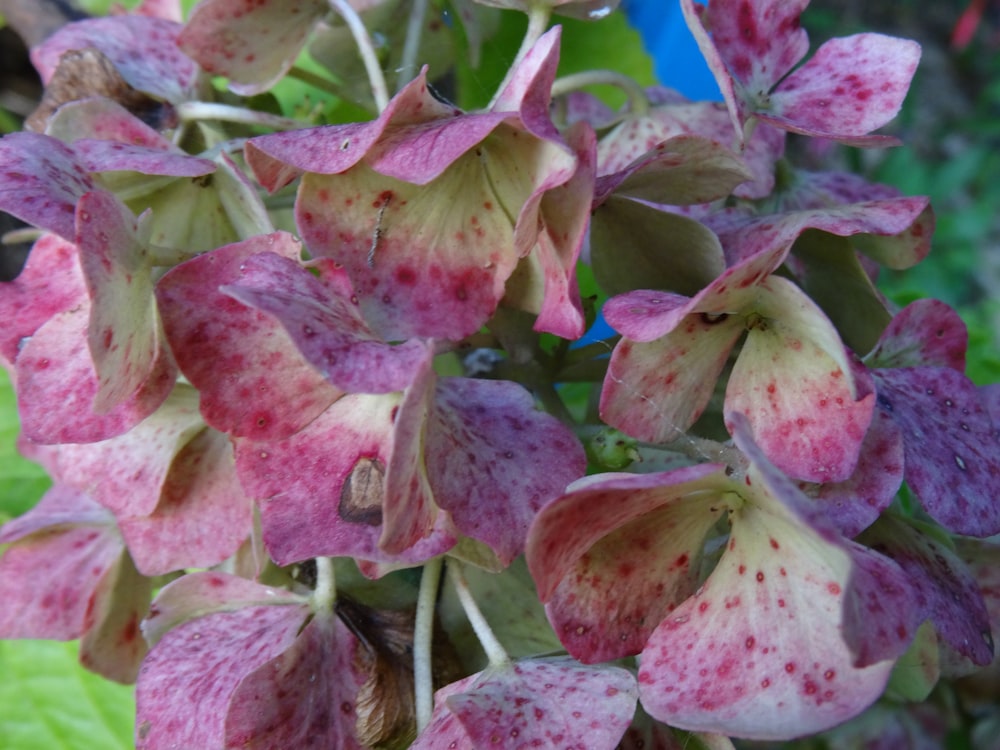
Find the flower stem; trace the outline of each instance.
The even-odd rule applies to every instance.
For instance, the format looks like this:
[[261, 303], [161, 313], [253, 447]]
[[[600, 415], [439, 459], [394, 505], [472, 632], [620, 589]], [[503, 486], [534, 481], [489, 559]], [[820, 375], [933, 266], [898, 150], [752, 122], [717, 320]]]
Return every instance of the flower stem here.
[[433, 707], [432, 648], [435, 608], [441, 576], [443, 557], [437, 557], [425, 563], [422, 574], [415, 617], [413, 646], [416, 724], [418, 735], [430, 723]]
[[551, 7], [544, 3], [533, 4], [528, 13], [528, 26], [520, 48], [504, 79], [498, 88], [487, 109], [491, 109], [496, 103], [513, 78], [516, 71], [520, 64], [538, 40], [546, 30], [551, 13]]
[[317, 572], [316, 585], [312, 597], [312, 609], [317, 614], [326, 614], [332, 612], [334, 603], [336, 599], [336, 589], [333, 562], [332, 558], [326, 557], [317, 557], [315, 560]]
[[627, 95], [627, 108], [630, 113], [637, 115], [642, 115], [648, 112], [650, 104], [644, 90], [633, 78], [617, 72], [606, 70], [594, 70], [573, 74], [556, 80], [553, 84], [551, 94], [555, 97], [591, 85], [611, 85], [620, 89]]
[[181, 102], [176, 109], [183, 123], [198, 120], [213, 120], [261, 126], [279, 130], [301, 129], [307, 125], [297, 120], [273, 114], [220, 103], [202, 102]]
[[337, 97], [343, 97], [343, 91], [334, 81], [298, 66], [294, 66], [288, 71], [288, 76], [302, 82], [319, 90]]
[[508, 664], [511, 660], [509, 656], [493, 632], [474, 599], [470, 590], [462, 568], [462, 563], [453, 558], [449, 562], [447, 572], [468, 620], [481, 644], [491, 666], [498, 667]]
[[400, 67], [397, 79], [397, 91], [401, 89], [416, 76], [417, 59], [429, 3], [428, 0], [414, 0], [410, 13]]
[[349, 28], [355, 40], [365, 66], [372, 92], [377, 108], [380, 113], [387, 107], [389, 101], [388, 90], [384, 75], [377, 57], [372, 39], [360, 17], [346, 0], [328, 0], [332, 8], [340, 14]]

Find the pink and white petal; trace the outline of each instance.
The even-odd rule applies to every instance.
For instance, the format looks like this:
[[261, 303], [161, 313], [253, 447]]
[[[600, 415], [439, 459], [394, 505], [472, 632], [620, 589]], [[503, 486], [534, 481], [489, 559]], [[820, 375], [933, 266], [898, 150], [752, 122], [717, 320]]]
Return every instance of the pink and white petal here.
[[893, 500], [903, 481], [904, 461], [904, 451], [902, 434], [891, 416], [877, 408], [873, 414], [872, 421], [861, 445], [858, 463], [853, 474], [845, 481], [822, 484], [816, 491], [815, 496], [821, 503], [827, 515], [845, 537], [852, 538], [871, 525]]
[[354, 284], [363, 315], [384, 338], [394, 340], [417, 336], [459, 339], [479, 329], [495, 309], [519, 255], [514, 246], [513, 227], [474, 154], [463, 155], [429, 189], [379, 175], [363, 165], [340, 176], [305, 175], [296, 206], [296, 222], [310, 253], [342, 262]]
[[0, 208], [34, 226], [54, 232], [66, 240], [73, 241], [76, 235], [74, 213], [77, 202], [81, 196], [95, 188], [93, 180], [70, 147], [51, 137], [28, 132], [6, 134], [0, 141], [0, 162], [3, 166], [0, 176]]
[[94, 363], [99, 385], [93, 406], [95, 413], [106, 413], [131, 397], [152, 374], [158, 354], [159, 322], [153, 293], [152, 264], [133, 214], [109, 192], [93, 191], [82, 196], [77, 206], [77, 244], [80, 249], [80, 260], [91, 301], [87, 341]]
[[797, 132], [829, 138], [858, 145], [876, 145], [866, 135], [888, 123], [899, 112], [920, 58], [920, 45], [915, 42], [873, 33], [865, 33], [830, 40], [822, 45], [806, 63], [782, 81], [766, 103], [761, 102], [755, 110], [765, 122]]
[[[848, 554], [850, 561], [850, 577], [847, 586], [836, 585], [844, 590], [842, 635], [854, 658], [854, 666], [863, 667], [897, 657], [906, 651], [923, 618], [916, 593], [903, 570], [890, 559], [843, 538], [817, 504], [806, 497], [795, 483], [771, 462], [752, 438], [748, 421], [742, 414], [733, 414], [732, 419], [734, 442], [751, 462], [745, 481], [755, 505], [806, 527], [828, 544], [836, 546]], [[778, 542], [772, 539], [771, 547], [776, 550]]]
[[639, 289], [612, 297], [606, 302], [602, 312], [609, 324], [618, 332], [633, 342], [644, 343], [659, 339], [674, 331], [693, 310], [694, 305], [692, 299], [673, 293]]
[[132, 14], [150, 16], [180, 23], [183, 19], [183, 9], [180, 0], [142, 0], [139, 4], [131, 10]]
[[63, 53], [70, 50], [96, 48], [110, 59], [124, 79], [136, 89], [173, 103], [189, 99], [196, 89], [200, 74], [198, 66], [177, 47], [177, 38], [183, 26], [164, 19], [135, 15], [119, 15], [107, 17], [86, 19], [64, 26], [31, 51], [31, 59], [44, 82], [48, 82], [55, 70]]
[[833, 326], [816, 305], [788, 280], [772, 276], [761, 284], [760, 320], [747, 323], [751, 330], [735, 364], [727, 388], [725, 410], [727, 417], [735, 411], [746, 415], [753, 427], [755, 441], [778, 467], [795, 478], [818, 483], [844, 481], [853, 473], [874, 409], [874, 394], [864, 392], [855, 381], [842, 344]]
[[98, 390], [98, 380], [87, 344], [89, 305], [85, 304], [54, 316], [34, 333], [20, 351], [15, 364], [18, 404], [24, 434], [33, 441], [48, 444], [97, 442], [123, 434], [154, 412], [168, 396], [176, 383], [177, 369], [168, 351], [160, 347], [151, 375], [131, 397], [107, 413], [97, 414], [91, 408]]
[[[144, 660], [137, 682], [136, 746], [138, 750], [158, 750], [173, 747], [224, 747], [226, 740], [226, 717], [233, 697], [244, 679], [291, 647], [309, 613], [305, 603], [243, 605], [235, 601], [230, 611], [218, 611], [183, 623], [165, 633]], [[271, 590], [258, 585], [260, 600], [266, 601]]]
[[158, 282], [156, 294], [167, 339], [185, 376], [201, 392], [200, 409], [208, 425], [234, 436], [263, 440], [279, 439], [296, 432], [343, 394], [305, 361], [293, 342], [273, 317], [248, 307], [219, 291], [219, 287], [239, 281], [241, 265], [256, 253], [271, 252], [297, 261], [302, 247], [290, 234], [280, 232], [247, 239], [218, 249], [177, 266]]
[[1000, 491], [1000, 437], [973, 384], [964, 375], [949, 368], [921, 367], [872, 371], [877, 383], [878, 407], [891, 414], [903, 433], [905, 452], [905, 479], [929, 515], [951, 531], [969, 536], [984, 537], [1000, 533], [1000, 506], [994, 501]]
[[85, 625], [86, 632], [80, 643], [80, 662], [88, 669], [114, 681], [125, 684], [133, 684], [137, 678], [141, 663], [149, 648], [140, 631], [140, 622], [147, 611], [152, 597], [153, 581], [137, 572], [130, 556], [126, 553], [120, 556], [115, 567], [101, 579], [88, 608]]
[[228, 77], [228, 88], [239, 94], [248, 96], [268, 90], [291, 68], [316, 25], [330, 9], [323, 0], [203, 0], [193, 11], [177, 40], [178, 48], [195, 60], [210, 74]]
[[585, 747], [591, 750], [611, 750], [616, 747], [632, 719], [636, 702], [635, 678], [626, 670], [610, 666], [592, 667], [582, 666], [567, 659], [522, 661], [502, 667], [493, 667], [443, 688], [435, 696], [436, 709], [431, 723], [411, 747], [421, 750], [442, 750], [447, 747], [479, 748], [492, 746], [543, 747]]
[[948, 367], [960, 373], [965, 373], [968, 332], [964, 322], [955, 310], [943, 302], [932, 299], [922, 299], [911, 303], [895, 316], [883, 333], [876, 346], [866, 359], [873, 367], [882, 368], [930, 367]]
[[527, 543], [527, 559], [555, 632], [569, 653], [586, 664], [638, 654], [659, 622], [696, 590], [705, 537], [727, 506], [722, 496], [732, 488], [718, 465], [701, 465], [667, 473], [643, 475], [600, 475], [573, 486], [568, 494], [545, 507], [532, 527]]
[[86, 299], [86, 291], [76, 246], [54, 234], [45, 233], [35, 242], [22, 271], [13, 281], [0, 282], [0, 319], [6, 321], [0, 336], [0, 362], [12, 367], [21, 347], [34, 332], [55, 315], [79, 304]]
[[444, 378], [437, 385], [433, 414], [425, 436], [425, 458], [428, 476], [436, 504], [450, 513], [455, 526], [464, 534], [488, 544], [505, 566], [523, 552], [528, 530], [542, 506], [562, 493], [568, 485], [585, 473], [586, 460], [582, 447], [571, 431], [553, 417], [535, 409], [531, 394], [516, 383], [462, 378]]
[[863, 536], [864, 543], [895, 560], [903, 570], [917, 594], [922, 616], [930, 620], [942, 641], [977, 666], [986, 666], [993, 661], [994, 648], [989, 614], [977, 581], [970, 570], [953, 549], [939, 538], [940, 531], [929, 525], [886, 515]]
[[653, 717], [680, 728], [754, 739], [786, 739], [826, 729], [856, 715], [882, 695], [892, 667], [891, 660], [861, 669], [853, 667], [853, 656], [841, 634], [845, 590], [853, 569], [850, 555], [773, 500], [762, 500], [763, 493], [757, 490], [755, 501], [731, 512], [732, 532], [725, 553], [704, 586], [657, 627], [640, 657], [639, 681], [642, 704]]
[[204, 426], [197, 409], [197, 393], [190, 387], [179, 385], [158, 410], [123, 435], [99, 442], [63, 445], [58, 448], [58, 470], [63, 481], [87, 493], [118, 516], [143, 516], [152, 513], [160, 501], [162, 489], [174, 457]]
[[187, 568], [202, 568], [216, 565], [232, 556], [251, 533], [253, 504], [244, 492], [236, 474], [233, 450], [226, 435], [206, 428], [183, 446], [172, 461], [155, 510], [147, 516], [130, 516], [119, 519], [121, 532], [138, 569], [146, 575], [153, 576]]
[[365, 680], [355, 667], [358, 642], [340, 619], [322, 612], [305, 625], [298, 637], [282, 652], [245, 675], [233, 692], [225, 717], [225, 747], [267, 747], [280, 748], [364, 750], [355, 735], [355, 701]]
[[[410, 340], [398, 345], [390, 345], [377, 338], [370, 330], [353, 301], [350, 286], [345, 277], [340, 283], [325, 285], [304, 267], [289, 258], [270, 253], [258, 253], [240, 264], [240, 277], [233, 283], [220, 287], [221, 292], [273, 317], [283, 326], [305, 359], [336, 387], [348, 392], [385, 393], [404, 390], [433, 354], [425, 342]], [[344, 274], [337, 269], [328, 269], [328, 274]], [[334, 293], [337, 287], [343, 288], [345, 294]]]
[[605, 422], [633, 437], [650, 442], [670, 442], [691, 426], [706, 408], [733, 347], [745, 330], [741, 316], [721, 316], [715, 320], [705, 314], [685, 316], [676, 328], [658, 340], [647, 343], [636, 343], [626, 339], [619, 342], [613, 351], [601, 394], [600, 415]]
[[0, 558], [0, 592], [4, 605], [0, 610], [0, 635], [5, 638], [44, 638], [69, 640], [82, 637], [94, 593], [122, 555], [123, 546], [113, 519], [82, 493], [63, 484], [57, 484], [46, 493], [38, 506], [16, 522], [4, 526], [0, 532], [0, 541], [8, 545]]

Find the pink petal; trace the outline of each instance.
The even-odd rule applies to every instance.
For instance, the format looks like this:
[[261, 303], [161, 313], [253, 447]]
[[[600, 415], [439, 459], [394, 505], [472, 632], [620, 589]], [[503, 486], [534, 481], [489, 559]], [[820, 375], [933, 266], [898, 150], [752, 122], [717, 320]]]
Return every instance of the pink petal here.
[[160, 148], [121, 142], [113, 140], [90, 138], [83, 138], [74, 142], [73, 148], [84, 165], [90, 172], [132, 171], [147, 175], [161, 175], [181, 177], [194, 177], [206, 175], [216, 170], [215, 162], [181, 153], [169, 153]]
[[96, 139], [121, 143], [166, 152], [181, 153], [165, 136], [141, 120], [115, 101], [101, 97], [92, 97], [63, 104], [50, 118], [46, 126], [46, 133], [67, 143], [74, 144], [81, 139]]
[[5, 638], [44, 638], [69, 640], [81, 637], [86, 632], [88, 611], [94, 606], [93, 598], [103, 579], [109, 575], [122, 556], [123, 546], [112, 517], [81, 492], [61, 484], [55, 484], [33, 510], [0, 530], [0, 538], [7, 546], [0, 560], [0, 596], [5, 604], [0, 610], [0, 634]]
[[305, 361], [290, 338], [273, 318], [246, 306], [220, 291], [219, 287], [238, 281], [242, 264], [256, 253], [272, 252], [297, 261], [302, 246], [287, 232], [259, 236], [217, 249], [175, 267], [158, 282], [156, 295], [167, 338], [183, 373], [201, 394], [200, 408], [208, 425], [235, 436], [264, 440], [283, 437], [299, 430], [343, 393]]
[[769, 105], [762, 106], [755, 111], [765, 122], [808, 135], [826, 137], [857, 145], [873, 145], [872, 141], [862, 137], [886, 124], [899, 112], [920, 58], [920, 46], [915, 42], [872, 33], [866, 33], [831, 40], [822, 45], [808, 62], [782, 81], [771, 95]]
[[100, 442], [62, 445], [57, 449], [58, 473], [66, 483], [86, 491], [97, 501], [119, 516], [143, 516], [152, 513], [158, 503], [172, 461], [185, 444], [204, 427], [197, 410], [197, 394], [189, 387], [180, 385], [156, 412], [122, 435]]
[[77, 247], [55, 235], [46, 233], [36, 241], [20, 274], [11, 282], [0, 282], [0, 319], [7, 321], [0, 336], [0, 361], [12, 366], [21, 347], [34, 332], [55, 315], [71, 308], [86, 299], [86, 291], [79, 263]]
[[232, 448], [227, 437], [206, 427], [179, 450], [172, 461], [155, 509], [150, 515], [126, 517], [120, 520], [121, 531], [138, 569], [147, 575], [153, 576], [187, 568], [202, 568], [216, 565], [231, 557], [250, 534], [252, 523], [252, 504], [238, 480]]
[[[283, 602], [280, 597], [284, 592], [244, 581], [236, 584], [233, 594], [241, 596], [228, 603], [227, 611], [210, 611], [174, 627], [162, 636], [143, 662], [137, 683], [136, 747], [141, 750], [155, 750], [180, 746], [195, 748], [224, 747], [226, 739], [226, 719], [232, 699], [242, 682], [260, 667], [278, 657], [293, 645], [309, 613], [305, 602]], [[230, 593], [232, 576], [205, 573], [207, 580], [217, 586], [220, 597]], [[166, 588], [152, 605], [155, 611]], [[185, 582], [183, 577], [174, 586]]]
[[213, 75], [226, 76], [231, 91], [248, 96], [268, 90], [291, 68], [316, 25], [330, 9], [323, 0], [267, 0], [252, 2], [245, 0], [206, 0], [195, 7], [177, 41], [178, 48], [199, 63], [204, 70]]
[[42, 443], [83, 443], [105, 440], [123, 434], [155, 411], [172, 390], [176, 381], [176, 367], [166, 349], [160, 349], [151, 374], [132, 396], [107, 413], [97, 414], [91, 408], [98, 389], [98, 381], [87, 344], [89, 305], [82, 305], [54, 316], [33, 334], [18, 355], [15, 368], [19, 409], [24, 434], [32, 440]]

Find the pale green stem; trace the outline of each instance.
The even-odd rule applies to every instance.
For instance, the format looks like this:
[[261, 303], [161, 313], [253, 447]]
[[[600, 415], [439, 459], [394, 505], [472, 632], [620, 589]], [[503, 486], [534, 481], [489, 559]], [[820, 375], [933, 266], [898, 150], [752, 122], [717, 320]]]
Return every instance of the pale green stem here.
[[375, 50], [374, 44], [369, 33], [357, 12], [348, 4], [347, 0], [328, 0], [331, 6], [344, 20], [353, 36], [365, 66], [375, 103], [380, 114], [387, 106], [389, 101], [388, 90], [384, 75]]
[[520, 48], [503, 81], [498, 88], [487, 109], [491, 109], [496, 103], [503, 92], [512, 79], [517, 68], [541, 36], [545, 33], [551, 13], [551, 8], [542, 2], [531, 7], [528, 13], [528, 27]]
[[336, 82], [298, 66], [294, 66], [288, 71], [288, 76], [304, 83], [326, 93], [339, 97], [343, 97], [343, 92]]
[[184, 102], [177, 105], [177, 112], [183, 123], [199, 120], [211, 120], [255, 125], [280, 130], [302, 129], [306, 124], [297, 120], [277, 115], [219, 103], [203, 102]]
[[33, 227], [25, 227], [23, 228], [11, 230], [0, 236], [0, 244], [5, 245], [10, 245], [33, 242], [39, 238], [42, 234], [43, 230]]
[[437, 557], [425, 563], [422, 574], [415, 618], [413, 647], [416, 725], [418, 734], [430, 723], [433, 709], [432, 645], [436, 602], [441, 577], [443, 557]]
[[617, 72], [606, 70], [594, 70], [573, 74], [556, 80], [553, 84], [551, 93], [553, 98], [569, 92], [593, 85], [607, 85], [614, 86], [622, 90], [627, 95], [627, 107], [629, 112], [635, 115], [643, 115], [649, 111], [649, 102], [644, 90], [633, 78]]
[[397, 91], [401, 89], [416, 76], [417, 58], [419, 51], [429, 3], [428, 0], [414, 0], [408, 21], [407, 32], [402, 55], [401, 64], [397, 79]]
[[499, 667], [510, 663], [510, 658], [490, 627], [478, 606], [469, 588], [462, 569], [463, 565], [457, 560], [453, 558], [449, 560], [448, 573], [450, 579], [469, 622], [487, 656], [490, 666]]
[[312, 610], [318, 614], [327, 614], [332, 612], [336, 596], [336, 590], [334, 570], [332, 557], [317, 557], [315, 561], [317, 570], [316, 586], [312, 596]]

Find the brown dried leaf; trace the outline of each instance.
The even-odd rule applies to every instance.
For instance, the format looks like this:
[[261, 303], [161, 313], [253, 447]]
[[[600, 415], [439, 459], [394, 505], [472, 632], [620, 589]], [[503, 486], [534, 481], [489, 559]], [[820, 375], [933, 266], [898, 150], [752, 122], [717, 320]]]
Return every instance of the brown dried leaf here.
[[108, 57], [95, 48], [68, 51], [61, 56], [59, 64], [45, 89], [42, 101], [26, 121], [26, 128], [38, 132], [43, 132], [50, 117], [58, 108], [67, 103], [93, 97], [103, 97], [115, 101], [148, 125], [158, 130], [176, 126], [176, 113], [170, 104], [157, 100], [129, 85]]

